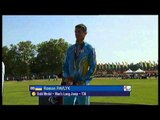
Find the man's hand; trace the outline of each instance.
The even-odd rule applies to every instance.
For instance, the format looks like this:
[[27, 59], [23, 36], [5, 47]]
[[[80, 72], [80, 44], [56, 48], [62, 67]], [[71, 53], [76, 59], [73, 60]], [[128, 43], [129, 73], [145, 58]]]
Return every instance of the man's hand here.
[[69, 79], [68, 77], [67, 84], [68, 85], [73, 85], [73, 82], [74, 80], [71, 76]]

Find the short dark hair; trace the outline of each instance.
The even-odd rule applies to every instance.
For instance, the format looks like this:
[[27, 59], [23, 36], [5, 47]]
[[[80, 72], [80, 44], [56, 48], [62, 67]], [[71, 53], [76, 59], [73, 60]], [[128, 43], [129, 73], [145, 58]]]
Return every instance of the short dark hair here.
[[87, 27], [83, 24], [79, 24], [74, 27], [76, 28], [83, 28], [81, 29], [85, 32], [87, 32]]

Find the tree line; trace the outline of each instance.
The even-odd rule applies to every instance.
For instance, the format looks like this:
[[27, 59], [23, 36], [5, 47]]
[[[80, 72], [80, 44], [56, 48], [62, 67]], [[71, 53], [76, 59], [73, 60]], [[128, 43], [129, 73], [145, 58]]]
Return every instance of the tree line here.
[[118, 63], [120, 62], [112, 63], [114, 62], [110, 63], [104, 63], [106, 64], [101, 63], [97, 64], [97, 70], [104, 70], [114, 72], [112, 71], [118, 72], [116, 71], [123, 72], [129, 69], [130, 69], [134, 71], [140, 68], [141, 69], [147, 71], [157, 71], [158, 69], [158, 61], [157, 63], [154, 61], [151, 62], [150, 59], [147, 63], [147, 61], [143, 61], [143, 62], [141, 61], [137, 63], [132, 63], [128, 64], [127, 62]]
[[32, 44], [32, 42], [30, 41], [22, 41], [15, 45], [12, 44], [11, 43], [9, 47], [5, 46], [2, 47], [2, 61], [4, 62], [5, 66], [5, 75], [8, 76], [23, 76], [42, 75], [56, 74], [58, 75], [62, 73], [62, 68], [64, 61], [66, 51], [70, 44], [63, 39], [61, 38], [59, 39], [50, 39], [49, 41], [45, 41], [36, 45]]
[[[65, 39], [59, 38], [61, 39], [50, 39], [49, 41], [45, 41], [36, 45], [32, 44], [32, 42], [30, 41], [22, 41], [17, 44], [17, 45], [10, 44], [10, 46], [9, 47], [5, 46], [2, 47], [2, 59], [5, 64], [5, 76], [22, 76], [43, 75], [49, 75], [53, 74], [60, 75], [62, 74], [62, 69], [65, 57], [65, 54], [67, 49], [70, 45], [69, 43], [64, 40]], [[104, 71], [104, 70], [108, 71], [108, 73], [118, 72], [122, 72], [129, 69], [136, 70], [140, 68], [143, 70], [158, 70], [158, 63], [149, 61], [149, 62], [143, 61], [145, 62], [140, 62], [135, 64], [133, 63], [129, 64], [126, 62], [118, 63], [120, 62], [112, 63], [108, 63], [102, 64], [104, 63], [99, 63], [98, 62], [96, 71]]]

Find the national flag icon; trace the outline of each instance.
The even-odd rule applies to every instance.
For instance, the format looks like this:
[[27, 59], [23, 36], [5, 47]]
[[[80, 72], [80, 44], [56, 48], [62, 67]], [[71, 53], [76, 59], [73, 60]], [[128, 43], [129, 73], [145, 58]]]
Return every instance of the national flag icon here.
[[32, 92], [31, 94], [32, 96], [36, 96], [36, 92]]
[[36, 87], [32, 86], [31, 85], [30, 90], [35, 90], [35, 88]]
[[124, 91], [131, 91], [131, 86], [124, 86]]
[[36, 87], [35, 86], [35, 91], [42, 91], [42, 87], [40, 86]]

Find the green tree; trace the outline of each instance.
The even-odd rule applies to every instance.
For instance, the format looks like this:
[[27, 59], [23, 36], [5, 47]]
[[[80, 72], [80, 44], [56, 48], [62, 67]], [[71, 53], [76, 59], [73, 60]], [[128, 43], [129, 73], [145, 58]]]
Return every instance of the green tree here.
[[7, 46], [3, 46], [5, 47], [2, 47], [2, 58], [3, 62], [6, 62], [7, 61], [7, 57], [9, 56], [7, 56], [9, 49]]
[[30, 69], [31, 61], [35, 55], [36, 53], [36, 46], [31, 43], [31, 41], [21, 41], [23, 42], [19, 42], [17, 46], [18, 62], [19, 60], [18, 67], [18, 71], [20, 75], [30, 75], [31, 73]]
[[68, 43], [63, 40], [65, 39], [60, 38], [60, 39], [56, 40], [58, 39], [50, 39], [50, 41], [46, 41], [41, 43], [37, 45], [37, 50], [38, 54], [36, 59], [37, 67], [37, 72], [45, 75], [48, 74], [53, 74], [51, 73], [60, 74], [62, 72], [62, 68], [64, 61], [66, 51], [69, 45]]
[[7, 53], [6, 62], [5, 67], [6, 65], [5, 69], [6, 67], [6, 75], [11, 75], [12, 76], [17, 74], [18, 65], [18, 61], [17, 46], [16, 45], [10, 44], [10, 47], [8, 52]]

